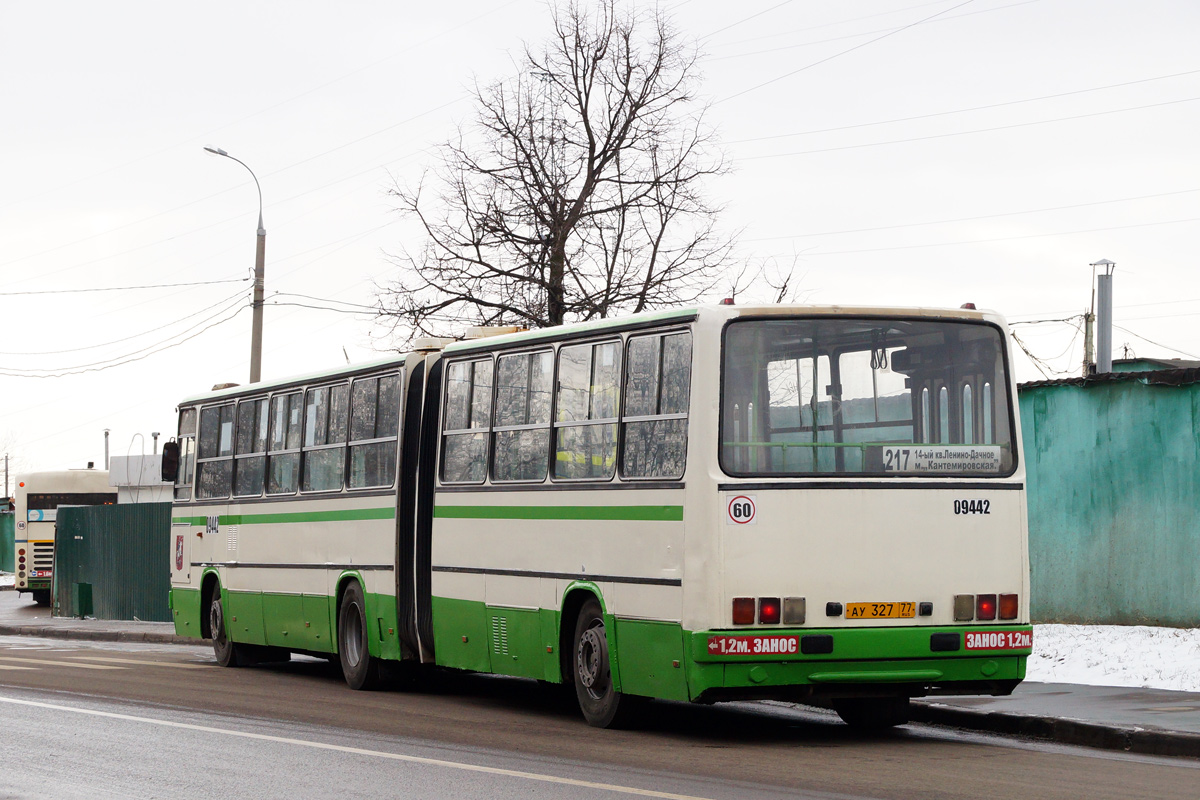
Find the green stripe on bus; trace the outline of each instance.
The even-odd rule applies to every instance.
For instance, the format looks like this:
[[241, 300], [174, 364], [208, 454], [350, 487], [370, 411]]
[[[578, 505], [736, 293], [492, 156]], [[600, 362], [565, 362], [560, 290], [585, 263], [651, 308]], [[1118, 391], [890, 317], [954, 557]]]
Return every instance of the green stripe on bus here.
[[440, 505], [435, 507], [434, 516], [439, 518], [464, 519], [549, 520], [657, 521], [683, 521], [683, 505], [609, 506], [450, 506]]
[[[394, 507], [377, 508], [317, 511], [307, 512], [289, 512], [257, 514], [220, 515], [218, 524], [225, 525], [276, 524], [285, 523], [343, 521], [388, 520], [395, 518], [396, 511]], [[172, 518], [172, 523], [189, 524], [195, 526], [204, 526], [208, 522], [205, 516]]]

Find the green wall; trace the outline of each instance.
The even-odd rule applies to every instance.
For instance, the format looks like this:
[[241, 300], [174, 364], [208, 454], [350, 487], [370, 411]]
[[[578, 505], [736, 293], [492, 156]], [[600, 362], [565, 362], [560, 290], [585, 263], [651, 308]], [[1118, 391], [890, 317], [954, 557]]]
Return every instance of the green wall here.
[[53, 592], [54, 614], [61, 616], [90, 616], [100, 619], [167, 621], [172, 619], [169, 607], [171, 502], [63, 508], [57, 514]]
[[1035, 622], [1200, 626], [1200, 385], [1198, 370], [1028, 384], [1019, 388], [1019, 404], [1027, 464], [1032, 592], [1031, 611]]
[[15, 521], [14, 514], [10, 512], [0, 512], [0, 572], [6, 572], [11, 573], [15, 572], [15, 542], [14, 538], [15, 532]]

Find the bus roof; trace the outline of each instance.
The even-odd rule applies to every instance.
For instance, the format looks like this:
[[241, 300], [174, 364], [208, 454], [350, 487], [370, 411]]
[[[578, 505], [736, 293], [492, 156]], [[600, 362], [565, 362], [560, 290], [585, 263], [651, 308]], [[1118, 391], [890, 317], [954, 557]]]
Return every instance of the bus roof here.
[[190, 396], [181, 401], [179, 405], [190, 405], [198, 402], [246, 394], [256, 394], [293, 385], [317, 381], [327, 377], [354, 374], [392, 365], [398, 366], [404, 363], [409, 353], [399, 353], [382, 358], [344, 367], [326, 369], [252, 384], [238, 385]]
[[[898, 316], [987, 321], [1003, 325], [1004, 319], [995, 312], [962, 308], [782, 304], [728, 305], [722, 304], [656, 311], [473, 339], [449, 342], [443, 349], [448, 354], [507, 345], [534, 344], [544, 341], [659, 323], [683, 322], [700, 316], [730, 319], [742, 316]], [[240, 385], [190, 396], [180, 402], [180, 406], [245, 394], [255, 394], [338, 376], [350, 375], [404, 362], [410, 353], [399, 353], [382, 358], [346, 367], [332, 368], [254, 384]]]

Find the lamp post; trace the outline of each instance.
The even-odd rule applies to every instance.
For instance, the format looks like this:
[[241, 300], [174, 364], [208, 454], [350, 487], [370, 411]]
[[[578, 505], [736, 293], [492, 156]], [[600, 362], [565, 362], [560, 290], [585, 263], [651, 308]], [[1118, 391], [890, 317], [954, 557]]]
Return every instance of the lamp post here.
[[263, 315], [265, 259], [265, 240], [266, 232], [263, 225], [262, 210], [262, 196], [261, 187], [256, 176], [249, 166], [220, 148], [212, 146], [204, 146], [207, 152], [233, 160], [245, 167], [255, 181], [259, 197], [259, 209], [252, 309], [252, 334], [250, 364], [250, 384], [260, 382], [261, 366]]

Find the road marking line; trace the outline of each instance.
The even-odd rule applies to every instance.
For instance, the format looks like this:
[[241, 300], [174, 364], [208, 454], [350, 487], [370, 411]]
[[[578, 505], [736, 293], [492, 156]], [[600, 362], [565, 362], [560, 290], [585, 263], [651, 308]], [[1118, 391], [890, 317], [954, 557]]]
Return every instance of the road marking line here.
[[431, 758], [399, 754], [320, 742], [212, 727], [60, 705], [0, 696], [0, 702], [18, 705], [62, 711], [105, 718], [139, 722], [166, 727], [279, 743], [425, 765], [518, 778], [547, 783], [580, 787], [633, 795], [671, 800], [706, 800], [699, 797], [611, 784], [566, 778], [552, 775], [476, 765]]
[[33, 670], [38, 669], [35, 667], [26, 667], [22, 666], [6, 665], [0, 664], [0, 670]]
[[114, 670], [127, 669], [126, 667], [86, 664], [82, 664], [74, 662], [20, 657], [12, 657], [0, 656], [0, 661], [6, 661], [37, 664], [56, 666], [62, 666], [98, 670]]
[[108, 662], [117, 664], [148, 665], [184, 669], [212, 669], [215, 665], [205, 664], [193, 664], [157, 661], [94, 656], [71, 656], [72, 659], [104, 662]]

